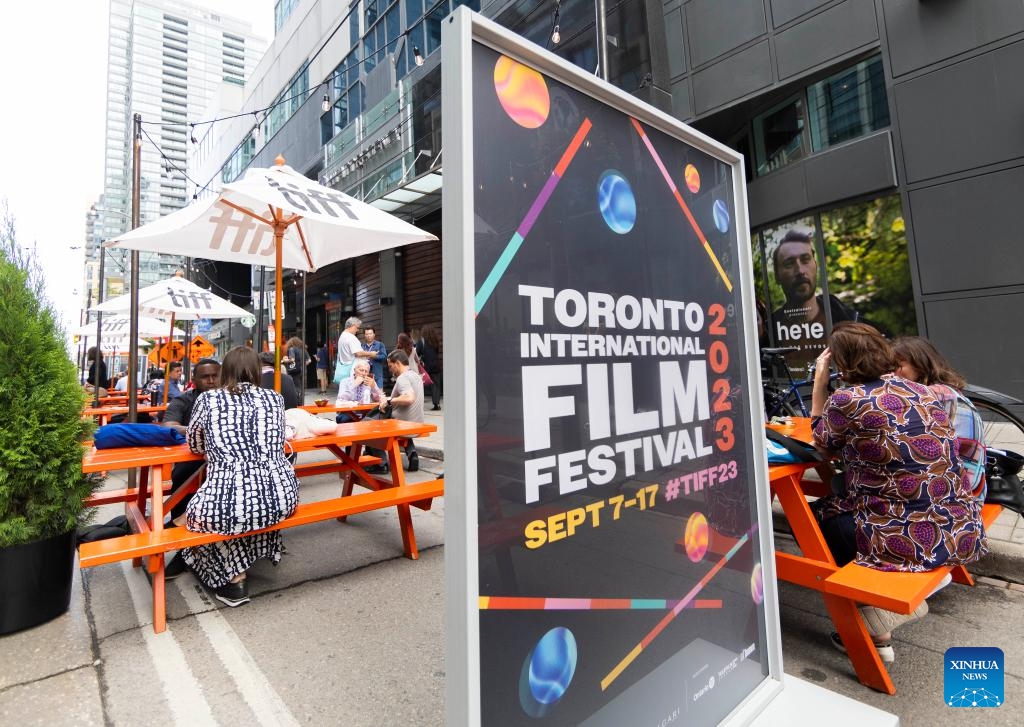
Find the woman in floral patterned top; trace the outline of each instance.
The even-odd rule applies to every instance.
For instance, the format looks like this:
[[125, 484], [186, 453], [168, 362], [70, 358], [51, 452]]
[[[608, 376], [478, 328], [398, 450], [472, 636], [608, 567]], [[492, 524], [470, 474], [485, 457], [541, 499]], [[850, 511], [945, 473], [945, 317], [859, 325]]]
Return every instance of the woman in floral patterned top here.
[[[988, 552], [978, 503], [965, 483], [957, 452], [957, 439], [946, 411], [929, 387], [902, 378], [892, 373], [898, 365], [890, 344], [874, 328], [862, 323], [843, 323], [835, 326], [828, 349], [818, 358], [812, 400], [814, 440], [816, 447], [843, 460], [845, 468], [845, 493], [824, 498], [815, 506], [826, 539], [839, 566], [853, 560], [862, 566], [891, 571], [927, 571], [941, 566], [967, 564]], [[891, 647], [887, 645], [890, 628], [928, 613], [924, 601], [916, 613], [906, 617], [869, 607], [860, 609], [884, 659], [891, 660]], [[847, 386], [828, 396], [828, 369], [833, 360]]]

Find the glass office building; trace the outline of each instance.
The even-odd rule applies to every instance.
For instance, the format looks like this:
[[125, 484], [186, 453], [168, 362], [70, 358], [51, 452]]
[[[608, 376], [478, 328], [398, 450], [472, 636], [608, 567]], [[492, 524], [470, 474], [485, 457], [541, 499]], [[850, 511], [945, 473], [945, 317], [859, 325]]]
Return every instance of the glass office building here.
[[[192, 132], [188, 124], [200, 119], [212, 97], [226, 83], [241, 87], [263, 53], [267, 42], [254, 36], [249, 23], [222, 16], [198, 6], [162, 0], [110, 0], [103, 194], [94, 206], [87, 225], [86, 247], [89, 261], [97, 259], [97, 245], [129, 229], [131, 212], [132, 136], [133, 114], [142, 114], [145, 134], [141, 149], [141, 221], [142, 225], [183, 206], [192, 198], [185, 179], [187, 150]], [[140, 257], [140, 284], [144, 286], [173, 274], [184, 266], [180, 256], [143, 253]], [[104, 273], [104, 298], [124, 292], [127, 281], [127, 252], [118, 250], [107, 255]]]

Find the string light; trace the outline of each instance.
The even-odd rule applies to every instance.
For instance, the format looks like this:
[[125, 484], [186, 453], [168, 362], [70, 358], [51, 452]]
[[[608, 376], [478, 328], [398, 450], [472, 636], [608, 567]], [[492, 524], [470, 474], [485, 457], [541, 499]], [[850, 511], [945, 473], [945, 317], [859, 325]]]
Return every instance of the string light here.
[[[247, 116], [251, 113], [256, 123], [251, 135], [254, 141], [258, 144], [261, 136], [259, 113], [264, 113], [264, 121], [271, 111], [277, 107], [311, 95], [308, 90], [278, 100], [266, 107], [249, 112], [244, 112], [211, 119], [192, 122], [181, 122], [194, 130], [196, 126], [208, 125]], [[389, 46], [384, 46], [362, 59], [357, 59], [340, 70], [336, 69], [331, 75], [315, 87], [324, 86], [329, 88], [332, 82], [352, 69], [372, 59], [379, 54], [386, 51]], [[339, 24], [299, 71], [308, 70], [310, 66], [344, 24]], [[416, 67], [425, 65], [425, 59], [419, 47], [413, 46], [413, 56]], [[216, 178], [222, 173], [219, 169], [203, 186], [185, 177], [196, 186], [199, 191], [206, 191]], [[329, 94], [324, 94], [321, 107], [325, 113], [330, 109]], [[176, 126], [172, 123], [142, 121], [143, 125]], [[411, 28], [400, 34], [407, 37], [413, 29]], [[193, 143], [198, 143], [193, 133], [191, 138]]]
[[560, 18], [560, 4], [561, 0], [556, 0], [556, 6], [554, 12], [552, 23], [552, 31], [550, 37], [551, 43], [555, 45], [559, 44], [561, 39], [559, 22]]

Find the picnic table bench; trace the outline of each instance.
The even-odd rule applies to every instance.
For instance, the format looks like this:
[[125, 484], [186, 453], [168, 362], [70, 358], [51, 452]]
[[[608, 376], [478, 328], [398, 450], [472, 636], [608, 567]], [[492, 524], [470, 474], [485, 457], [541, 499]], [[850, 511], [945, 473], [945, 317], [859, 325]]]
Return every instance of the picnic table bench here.
[[[880, 571], [851, 563], [841, 567], [837, 566], [808, 502], [808, 497], [819, 497], [831, 494], [829, 486], [821, 481], [804, 478], [806, 471], [815, 467], [814, 462], [769, 466], [771, 493], [778, 498], [801, 552], [797, 555], [776, 551], [776, 571], [779, 579], [820, 592], [833, 623], [842, 640], [860, 683], [893, 696], [896, 690], [885, 666], [879, 656], [858, 609], [859, 604], [874, 606], [902, 614], [910, 614], [936, 589], [948, 572], [957, 583], [973, 586], [974, 580], [963, 566], [943, 566], [930, 571], [916, 573]], [[802, 441], [811, 442], [810, 420], [795, 418], [795, 427], [786, 434]], [[987, 528], [997, 518], [1002, 509], [999, 505], [984, 505], [981, 517]]]
[[[335, 454], [335, 461], [301, 463], [295, 467], [299, 477], [337, 471], [343, 480], [340, 496], [322, 501], [300, 504], [291, 516], [265, 530], [278, 530], [330, 519], [342, 520], [349, 515], [390, 507], [396, 507], [403, 539], [404, 554], [411, 559], [418, 558], [410, 506], [429, 511], [433, 498], [443, 496], [444, 483], [442, 479], [415, 484], [406, 483], [401, 447], [408, 438], [428, 434], [436, 430], [434, 425], [388, 419], [338, 424], [335, 433], [288, 442], [295, 452], [324, 450]], [[79, 548], [80, 566], [84, 568], [131, 559], [136, 566], [145, 563], [153, 584], [153, 629], [158, 633], [166, 629], [164, 556], [166, 552], [253, 534], [231, 535], [191, 532], [182, 527], [163, 528], [164, 513], [185, 495], [186, 488], [176, 493], [165, 504], [164, 497], [168, 489], [160, 473], [163, 467], [179, 462], [203, 460], [203, 456], [192, 453], [185, 444], [171, 447], [136, 447], [89, 451], [83, 460], [83, 471], [92, 472], [136, 468], [140, 469], [139, 487], [96, 494], [86, 500], [87, 505], [123, 502], [133, 534], [82, 544]], [[379, 478], [366, 472], [365, 465], [381, 461], [375, 457], [361, 456], [364, 445], [383, 449], [390, 463], [391, 480]], [[352, 495], [355, 482], [371, 491]], [[194, 488], [200, 479], [198, 472], [187, 485]]]

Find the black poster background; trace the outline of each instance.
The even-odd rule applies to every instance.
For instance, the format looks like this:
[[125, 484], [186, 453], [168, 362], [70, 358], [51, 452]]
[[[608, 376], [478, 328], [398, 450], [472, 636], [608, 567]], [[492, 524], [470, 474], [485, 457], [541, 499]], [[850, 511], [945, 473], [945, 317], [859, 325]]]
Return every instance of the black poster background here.
[[[477, 299], [476, 340], [478, 459], [481, 724], [714, 724], [731, 711], [767, 674], [763, 605], [752, 596], [752, 578], [759, 552], [744, 351], [731, 168], [690, 145], [640, 123], [733, 286], [730, 292], [628, 115], [545, 76], [550, 112], [538, 128], [526, 128], [512, 119], [498, 98], [494, 73], [499, 54], [484, 45], [473, 44], [473, 134], [476, 288], [479, 292], [496, 264], [502, 272], [491, 293]], [[734, 440], [730, 450], [716, 445], [710, 455], [626, 476], [620, 454], [614, 480], [560, 496], [557, 483], [540, 487], [541, 500], [527, 505], [524, 486], [525, 461], [661, 433], [616, 434], [613, 411], [610, 437], [591, 440], [586, 384], [553, 388], [552, 395], [575, 396], [576, 414], [551, 419], [551, 448], [524, 453], [523, 368], [540, 365], [631, 364], [635, 411], [661, 411], [660, 362], [703, 360], [714, 341], [724, 342], [728, 366], [719, 374], [708, 368], [708, 385], [722, 378], [729, 395], [708, 419], [664, 429], [695, 429], [709, 446], [716, 438], [716, 420], [730, 418]], [[530, 325], [528, 299], [518, 293], [521, 284], [634, 297], [698, 303], [705, 316], [698, 333], [560, 326], [547, 299], [543, 326]], [[699, 512], [709, 520], [712, 539], [729, 544], [750, 536], [696, 594], [696, 599], [722, 602], [719, 608], [684, 608], [602, 689], [601, 683], [668, 614], [667, 608], [546, 609], [489, 607], [487, 597], [681, 600], [725, 558], [725, 546], [693, 563], [682, 546], [689, 516]], [[686, 355], [524, 358], [519, 353], [522, 332], [691, 336], [703, 352]], [[577, 648], [577, 665], [563, 696], [544, 706], [531, 695], [528, 677], [531, 654], [541, 638], [557, 626], [571, 631]], [[612, 231], [599, 210], [597, 187], [608, 169], [627, 179], [636, 201], [636, 222], [625, 235]], [[604, 501], [599, 527], [584, 523], [572, 535], [533, 549], [524, 546], [527, 523]], [[735, 462], [734, 478], [667, 501], [666, 486], [673, 478], [713, 467], [723, 473]], [[535, 206], [554, 169], [587, 119], [592, 125], [545, 204]], [[614, 521], [608, 499], [620, 494], [635, 501], [637, 489], [658, 485], [654, 508], [623, 507]], [[540, 213], [508, 264], [498, 261], [532, 208]], [[522, 85], [510, 83], [506, 103], [531, 108]], [[711, 335], [709, 309], [722, 306], [724, 335]], [[725, 234], [715, 226], [714, 201], [724, 204], [729, 219]], [[699, 192], [690, 192], [683, 173], [689, 163], [700, 173]]]

